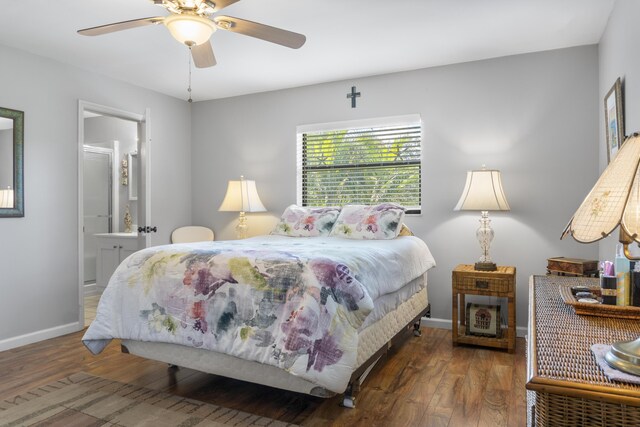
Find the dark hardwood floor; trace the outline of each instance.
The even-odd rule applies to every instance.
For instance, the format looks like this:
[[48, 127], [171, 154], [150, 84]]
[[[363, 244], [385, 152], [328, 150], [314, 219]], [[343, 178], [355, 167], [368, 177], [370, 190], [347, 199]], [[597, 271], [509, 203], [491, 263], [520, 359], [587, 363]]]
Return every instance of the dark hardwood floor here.
[[518, 339], [515, 354], [477, 347], [451, 346], [451, 331], [422, 327], [422, 337], [414, 337], [408, 332], [400, 345], [391, 349], [371, 372], [358, 396], [356, 409], [346, 409], [339, 406], [341, 398], [322, 399], [206, 374], [183, 368], [172, 370], [164, 364], [121, 353], [119, 342], [114, 340], [99, 356], [92, 356], [80, 342], [81, 332], [0, 353], [0, 400], [13, 396], [80, 371], [110, 379], [166, 391], [178, 395], [250, 412], [280, 420], [310, 426], [344, 425], [357, 426], [526, 426], [525, 361], [524, 339]]

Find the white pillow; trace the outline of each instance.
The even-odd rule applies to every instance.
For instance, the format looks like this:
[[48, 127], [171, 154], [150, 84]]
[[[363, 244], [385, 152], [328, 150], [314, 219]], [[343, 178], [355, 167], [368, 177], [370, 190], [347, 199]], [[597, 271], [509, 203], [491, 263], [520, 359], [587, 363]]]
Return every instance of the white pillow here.
[[343, 207], [329, 235], [352, 239], [393, 239], [397, 237], [401, 228], [405, 213], [405, 207], [392, 203], [383, 203], [381, 204], [372, 206], [360, 205], [348, 205]]

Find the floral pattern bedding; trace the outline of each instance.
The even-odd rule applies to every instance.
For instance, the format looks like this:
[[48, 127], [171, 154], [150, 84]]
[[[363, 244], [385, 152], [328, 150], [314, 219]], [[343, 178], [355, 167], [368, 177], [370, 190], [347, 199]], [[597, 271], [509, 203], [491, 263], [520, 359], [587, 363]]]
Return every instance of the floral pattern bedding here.
[[279, 236], [265, 236], [236, 241], [168, 245], [144, 249], [128, 257], [116, 270], [100, 301], [96, 318], [84, 335], [83, 343], [96, 355], [114, 338], [173, 343], [220, 352], [278, 367], [335, 392], [343, 392], [356, 363], [359, 328], [373, 307], [373, 302], [378, 296], [395, 291], [411, 280], [423, 274], [435, 263], [425, 243], [416, 237], [400, 237], [391, 241], [359, 241], [328, 237], [298, 238]]
[[331, 236], [337, 236], [352, 239], [370, 239], [374, 240], [383, 239], [393, 239], [397, 237], [400, 231], [405, 213], [405, 208], [397, 204], [391, 203], [383, 203], [378, 205], [347, 205], [343, 207], [330, 233]]
[[284, 210], [279, 222], [271, 233], [273, 235], [281, 235], [295, 237], [309, 237], [326, 236], [330, 233], [335, 222], [340, 212], [340, 207], [323, 207], [319, 208], [303, 207], [295, 205], [291, 205]]

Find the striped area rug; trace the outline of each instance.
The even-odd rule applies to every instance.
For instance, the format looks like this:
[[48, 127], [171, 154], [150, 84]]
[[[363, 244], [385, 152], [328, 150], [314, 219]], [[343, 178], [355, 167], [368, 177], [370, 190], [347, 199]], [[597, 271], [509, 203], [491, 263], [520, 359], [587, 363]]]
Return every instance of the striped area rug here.
[[294, 425], [267, 418], [190, 399], [180, 397], [163, 392], [109, 380], [83, 373], [77, 373], [66, 378], [20, 395], [0, 402], [0, 425], [5, 426], [160, 426], [264, 426], [277, 427]]

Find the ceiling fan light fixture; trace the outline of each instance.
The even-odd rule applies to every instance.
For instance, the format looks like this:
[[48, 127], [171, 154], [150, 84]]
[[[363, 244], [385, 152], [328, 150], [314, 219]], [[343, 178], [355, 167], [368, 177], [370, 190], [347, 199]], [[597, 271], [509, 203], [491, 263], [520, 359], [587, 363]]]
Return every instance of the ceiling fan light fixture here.
[[216, 29], [215, 24], [209, 19], [195, 15], [179, 14], [181, 15], [171, 15], [166, 17], [163, 22], [170, 32], [173, 37], [179, 42], [188, 46], [199, 45], [207, 42]]

